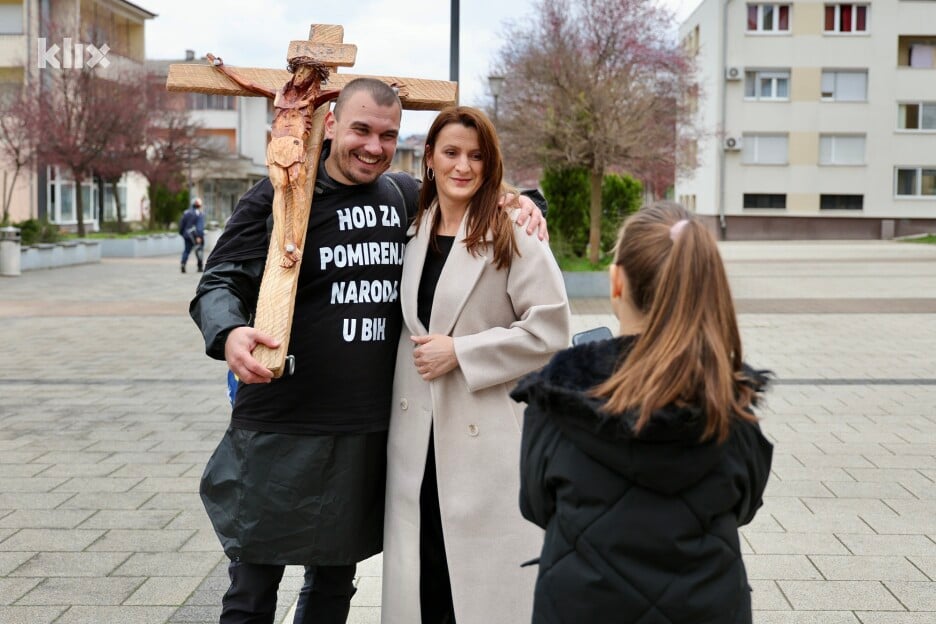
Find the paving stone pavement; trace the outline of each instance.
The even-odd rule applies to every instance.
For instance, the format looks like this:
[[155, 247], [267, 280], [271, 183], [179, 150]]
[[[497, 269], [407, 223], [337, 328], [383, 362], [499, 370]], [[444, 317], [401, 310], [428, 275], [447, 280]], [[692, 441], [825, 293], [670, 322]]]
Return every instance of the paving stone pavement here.
[[[204, 357], [200, 336], [185, 312], [198, 274], [178, 274], [176, 257], [105, 260], [99, 264], [29, 272], [18, 278], [0, 278], [1, 353], [0, 368], [0, 624], [126, 624], [216, 622], [226, 584], [225, 559], [197, 497], [199, 475], [230, 417], [224, 393], [224, 364]], [[876, 243], [731, 243], [723, 245], [749, 362], [774, 370], [778, 378], [761, 413], [765, 431], [776, 444], [773, 470], [763, 509], [742, 534], [758, 624], [936, 624], [936, 320], [936, 246]], [[361, 564], [350, 623], [379, 622], [380, 556]], [[606, 300], [574, 300], [575, 330], [614, 325]], [[301, 583], [301, 568], [289, 567], [283, 583], [277, 621], [285, 620]]]

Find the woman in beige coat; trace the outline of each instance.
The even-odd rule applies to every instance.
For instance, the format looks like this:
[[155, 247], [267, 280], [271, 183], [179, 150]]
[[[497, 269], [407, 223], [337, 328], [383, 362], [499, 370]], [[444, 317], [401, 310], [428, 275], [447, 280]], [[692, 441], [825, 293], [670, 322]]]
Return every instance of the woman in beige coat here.
[[478, 109], [461, 107], [443, 110], [430, 128], [424, 159], [425, 172], [413, 237], [407, 245], [401, 289], [404, 326], [398, 350], [388, 448], [382, 611], [382, 624], [514, 624], [530, 621], [536, 569], [520, 565], [537, 556], [542, 544], [542, 532], [522, 518], [518, 510], [519, 454], [523, 407], [507, 396], [519, 377], [544, 365], [553, 353], [568, 346], [570, 314], [561, 275], [546, 243], [518, 232], [510, 214], [496, 206], [502, 191], [503, 165], [493, 125]]

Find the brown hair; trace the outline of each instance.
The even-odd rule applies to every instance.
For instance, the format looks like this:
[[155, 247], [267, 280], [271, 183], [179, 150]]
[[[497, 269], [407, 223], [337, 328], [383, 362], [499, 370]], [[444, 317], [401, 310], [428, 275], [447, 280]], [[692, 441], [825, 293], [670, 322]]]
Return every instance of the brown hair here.
[[[438, 193], [435, 181], [428, 178], [428, 158], [432, 155], [438, 135], [445, 126], [455, 123], [477, 130], [479, 147], [482, 157], [482, 183], [471, 201], [468, 212], [465, 244], [467, 249], [474, 254], [487, 245], [486, 238], [489, 231], [493, 234], [493, 263], [496, 269], [509, 268], [513, 255], [519, 253], [514, 236], [514, 226], [508, 212], [498, 205], [499, 198], [507, 190], [503, 182], [503, 161], [496, 132], [493, 125], [484, 113], [476, 108], [462, 106], [443, 109], [433, 122], [426, 139], [426, 147], [423, 158], [423, 181], [419, 196], [416, 220], [418, 228], [422, 218], [437, 198]], [[430, 228], [433, 233], [437, 231], [440, 223], [440, 216], [438, 212]]]
[[336, 118], [340, 117], [340, 113], [345, 103], [356, 93], [363, 91], [367, 92], [377, 105], [385, 107], [396, 106], [402, 108], [402, 104], [396, 91], [389, 85], [379, 80], [372, 78], [357, 78], [347, 83], [341, 90], [336, 101], [333, 112]]
[[670, 404], [699, 406], [704, 409], [705, 419], [702, 441], [715, 437], [720, 443], [727, 438], [732, 418], [757, 421], [749, 408], [756, 400], [759, 386], [743, 372], [741, 339], [726, 273], [714, 238], [704, 225], [681, 206], [672, 202], [657, 202], [633, 214], [621, 229], [615, 251], [615, 263], [625, 272], [634, 306], [645, 314], [645, 328], [611, 377], [594, 389], [594, 395], [606, 397], [605, 411], [615, 414], [637, 409], [638, 416], [634, 429], [637, 434], [649, 423], [653, 411]]

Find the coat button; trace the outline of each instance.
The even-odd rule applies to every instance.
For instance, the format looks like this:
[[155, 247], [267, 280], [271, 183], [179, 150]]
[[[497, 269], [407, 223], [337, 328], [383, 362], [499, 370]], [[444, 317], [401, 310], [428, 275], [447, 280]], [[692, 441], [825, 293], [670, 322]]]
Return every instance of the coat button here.
[[468, 432], [470, 436], [476, 436], [479, 434], [479, 430], [478, 426], [474, 424], [470, 424], [469, 426], [468, 424]]
[[402, 398], [400, 401], [400, 407], [403, 411], [408, 409], [408, 402], [406, 398]]

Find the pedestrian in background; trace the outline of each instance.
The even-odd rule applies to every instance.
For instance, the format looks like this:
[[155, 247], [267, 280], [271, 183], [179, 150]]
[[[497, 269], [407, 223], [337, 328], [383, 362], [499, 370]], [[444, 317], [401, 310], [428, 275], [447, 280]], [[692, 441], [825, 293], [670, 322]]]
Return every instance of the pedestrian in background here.
[[620, 337], [575, 346], [556, 355], [542, 371], [525, 376], [511, 396], [527, 403], [522, 441], [520, 505], [524, 516], [547, 531], [540, 558], [533, 610], [533, 623], [642, 622], [649, 624], [749, 624], [752, 620], [750, 591], [742, 558], [738, 528], [750, 522], [759, 507], [770, 469], [773, 446], [762, 436], [752, 409], [766, 386], [767, 371], [755, 371], [743, 363], [741, 340], [726, 274], [714, 239], [703, 224], [678, 204], [663, 201], [635, 213], [621, 231], [610, 271], [611, 303], [620, 323]]
[[202, 273], [204, 265], [204, 215], [201, 209], [202, 203], [201, 198], [195, 198], [190, 208], [183, 213], [179, 225], [179, 232], [184, 241], [184, 247], [181, 257], [181, 272], [185, 274], [187, 262], [190, 254], [194, 249], [197, 262], [197, 271]]

